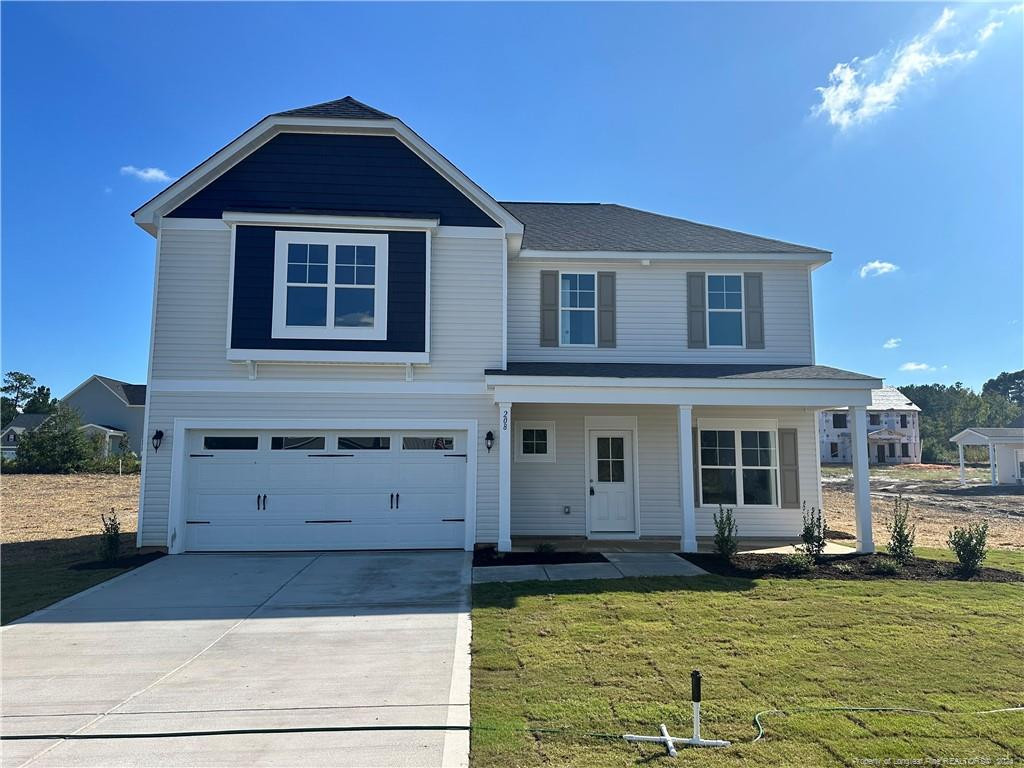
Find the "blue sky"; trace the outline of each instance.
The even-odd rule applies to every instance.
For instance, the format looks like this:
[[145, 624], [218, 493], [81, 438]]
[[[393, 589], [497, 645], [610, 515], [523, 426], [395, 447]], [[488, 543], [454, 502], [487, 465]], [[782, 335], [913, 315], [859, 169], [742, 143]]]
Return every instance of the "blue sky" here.
[[871, 4], [458, 4], [2, 4], [2, 366], [32, 373], [61, 396], [93, 372], [145, 382], [155, 240], [133, 225], [128, 213], [164, 186], [141, 177], [184, 173], [268, 113], [350, 95], [400, 117], [498, 199], [614, 202], [833, 250], [833, 261], [814, 274], [817, 362], [883, 376], [892, 384], [962, 381], [975, 387], [1001, 371], [1024, 368], [1023, 115], [1024, 13], [1011, 5]]

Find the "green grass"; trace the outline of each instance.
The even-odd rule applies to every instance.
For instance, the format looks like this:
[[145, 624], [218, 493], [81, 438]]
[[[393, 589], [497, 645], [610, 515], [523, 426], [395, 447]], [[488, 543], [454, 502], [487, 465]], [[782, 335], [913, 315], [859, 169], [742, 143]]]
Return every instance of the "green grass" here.
[[[1024, 551], [990, 549], [982, 565], [984, 567], [989, 567], [1015, 571], [1024, 572]], [[955, 562], [956, 558], [954, 553], [950, 549], [915, 548], [915, 554], [920, 557], [928, 558], [942, 561]]]
[[[959, 711], [1024, 705], [1024, 585], [955, 582], [749, 580], [705, 577], [478, 585], [473, 590], [472, 765], [477, 766], [630, 766], [644, 764], [727, 766], [864, 765], [875, 757], [912, 760], [1024, 758], [1024, 714], [964, 717], [850, 713], [777, 715], [766, 717], [767, 739], [754, 745], [751, 717], [762, 709], [823, 706], [896, 706]], [[695, 667], [704, 672], [704, 737], [730, 739], [735, 745], [723, 750], [685, 750], [672, 762], [657, 747], [583, 736], [583, 732], [654, 733], [663, 721], [674, 734], [690, 735], [689, 672]], [[529, 728], [565, 728], [570, 733], [530, 734]], [[1007, 557], [1022, 568], [1018, 554], [999, 552], [988, 564]]]

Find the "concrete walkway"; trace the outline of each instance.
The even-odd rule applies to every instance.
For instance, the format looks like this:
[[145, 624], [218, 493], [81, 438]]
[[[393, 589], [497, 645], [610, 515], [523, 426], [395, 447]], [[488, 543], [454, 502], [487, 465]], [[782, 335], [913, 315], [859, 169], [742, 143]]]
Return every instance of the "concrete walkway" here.
[[655, 576], [694, 576], [707, 575], [706, 571], [672, 553], [660, 552], [603, 552], [608, 562], [577, 563], [550, 565], [520, 565], [479, 567], [473, 568], [473, 583], [509, 582], [537, 580], [552, 580], [618, 579], [628, 577]]
[[2, 728], [4, 735], [103, 734], [149, 734], [186, 731], [256, 730], [242, 734], [67, 741], [50, 738], [3, 742], [2, 766], [459, 766], [468, 764], [468, 731], [450, 730], [311, 732], [312, 728], [347, 726], [469, 726], [469, 555], [455, 552], [244, 555], [178, 555], [160, 559], [2, 629]]

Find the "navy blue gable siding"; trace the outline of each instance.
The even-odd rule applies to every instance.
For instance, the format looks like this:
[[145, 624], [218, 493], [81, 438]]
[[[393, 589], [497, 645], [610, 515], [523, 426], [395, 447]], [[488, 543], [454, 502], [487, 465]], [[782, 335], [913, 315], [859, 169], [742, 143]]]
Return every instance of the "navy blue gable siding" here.
[[[422, 232], [377, 232], [388, 235], [388, 289], [387, 340], [275, 339], [271, 337], [272, 327], [275, 232], [296, 228], [280, 228], [252, 226], [238, 226], [235, 236], [234, 271], [231, 335], [231, 347], [235, 349], [413, 352], [425, 352], [426, 294], [426, 234]], [[342, 231], [302, 228], [298, 231]]]
[[220, 219], [224, 211], [348, 215], [413, 216], [439, 217], [441, 225], [456, 226], [495, 227], [500, 226], [396, 137], [294, 133], [283, 133], [275, 137], [218, 177], [173, 211], [171, 217]]

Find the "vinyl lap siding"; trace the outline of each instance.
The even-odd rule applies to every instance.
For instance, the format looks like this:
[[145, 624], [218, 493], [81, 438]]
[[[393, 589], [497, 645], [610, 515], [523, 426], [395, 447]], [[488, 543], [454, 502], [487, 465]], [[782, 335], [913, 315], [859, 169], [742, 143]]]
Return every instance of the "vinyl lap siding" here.
[[[676, 264], [584, 264], [569, 262], [545, 263], [512, 261], [509, 267], [509, 359], [513, 361], [538, 361], [542, 360], [644, 362], [759, 362], [808, 364], [812, 362], [812, 332], [808, 273], [805, 266], [757, 266], [756, 271], [763, 272], [765, 349], [687, 349], [686, 274], [690, 270], [711, 273], [748, 271], [753, 268], [710, 263]], [[539, 289], [541, 268], [568, 271], [614, 271], [616, 275], [616, 302], [617, 346], [612, 348], [541, 347], [539, 343]]]
[[[513, 405], [513, 421], [554, 421], [556, 434], [556, 463], [512, 463], [511, 531], [513, 535], [586, 536], [586, 485], [584, 420], [586, 416], [633, 416], [637, 417], [639, 456], [638, 476], [640, 503], [639, 521], [641, 537], [678, 537], [681, 533], [681, 508], [679, 496], [677, 408], [660, 406]], [[694, 408], [694, 418], [774, 418], [780, 428], [795, 427], [798, 432], [801, 496], [809, 506], [820, 506], [820, 487], [814, 412], [801, 409]], [[741, 537], [782, 537], [799, 535], [801, 520], [800, 510], [735, 508]], [[718, 507], [697, 507], [697, 536], [708, 537], [714, 534], [712, 517]], [[572, 513], [565, 515], [561, 508], [569, 504]]]

